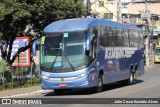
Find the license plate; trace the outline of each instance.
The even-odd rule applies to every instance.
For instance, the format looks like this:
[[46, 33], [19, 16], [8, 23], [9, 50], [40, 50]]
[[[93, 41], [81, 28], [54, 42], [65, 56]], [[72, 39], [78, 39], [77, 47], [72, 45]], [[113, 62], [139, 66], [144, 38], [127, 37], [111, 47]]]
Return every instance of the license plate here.
[[60, 87], [67, 87], [68, 85], [64, 83], [63, 84], [59, 84]]

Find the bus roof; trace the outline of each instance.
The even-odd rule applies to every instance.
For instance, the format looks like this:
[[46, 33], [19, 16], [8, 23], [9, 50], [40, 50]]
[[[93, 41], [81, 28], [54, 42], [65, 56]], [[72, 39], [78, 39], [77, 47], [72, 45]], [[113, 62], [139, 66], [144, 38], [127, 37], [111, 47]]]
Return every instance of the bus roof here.
[[43, 32], [49, 33], [54, 32], [65, 32], [81, 30], [87, 29], [93, 26], [97, 25], [101, 25], [111, 27], [125, 28], [128, 29], [141, 29], [135, 26], [132, 26], [120, 23], [105, 19], [95, 18], [76, 18], [74, 19], [69, 19], [56, 21], [52, 23], [45, 27]]

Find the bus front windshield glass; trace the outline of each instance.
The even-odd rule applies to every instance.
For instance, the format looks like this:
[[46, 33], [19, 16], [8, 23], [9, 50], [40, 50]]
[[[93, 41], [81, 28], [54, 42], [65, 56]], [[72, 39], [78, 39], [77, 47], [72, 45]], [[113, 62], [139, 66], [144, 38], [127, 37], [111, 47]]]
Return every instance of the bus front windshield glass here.
[[155, 53], [156, 55], [160, 55], [160, 48], [156, 48]]
[[87, 36], [87, 31], [75, 31], [77, 32], [61, 33], [51, 33], [45, 34], [45, 38], [43, 43], [41, 47], [41, 67], [48, 68], [53, 72], [55, 68], [56, 69], [70, 69], [73, 71], [74, 71], [76, 67], [80, 67], [85, 65], [88, 64], [88, 57], [85, 53], [85, 48]]

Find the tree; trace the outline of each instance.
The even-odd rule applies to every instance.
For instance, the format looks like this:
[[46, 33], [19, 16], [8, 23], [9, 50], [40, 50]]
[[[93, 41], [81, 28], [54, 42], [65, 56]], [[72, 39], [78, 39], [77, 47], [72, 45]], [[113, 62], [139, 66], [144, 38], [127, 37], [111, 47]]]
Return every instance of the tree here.
[[[0, 82], [1, 80], [0, 85], [2, 85], [2, 79], [4, 75], [4, 78], [8, 81], [10, 81], [12, 77], [11, 76], [11, 71], [10, 73], [11, 69], [11, 68], [6, 61], [2, 59], [1, 61], [0, 59]], [[3, 75], [3, 73], [4, 73], [4, 74]]]
[[[2, 58], [4, 58], [9, 64], [13, 64], [10, 62], [12, 62], [10, 58], [11, 54], [11, 52], [14, 39], [15, 41], [16, 36], [20, 34], [22, 32], [26, 25], [27, 21], [26, 19], [30, 17], [31, 15], [27, 10], [20, 8], [22, 7], [26, 7], [26, 3], [23, 3], [17, 2], [13, 0], [2, 0], [4, 1], [0, 3], [0, 17], [1, 15], [0, 20], [0, 25], [1, 39], [4, 43], [1, 44], [4, 46], [1, 46], [1, 52]], [[8, 52], [7, 50], [8, 47]]]
[[[83, 2], [80, 0], [2, 0], [0, 3], [0, 30], [1, 50], [1, 56], [11, 65], [19, 54], [24, 51], [25, 51], [29, 48], [30, 48], [33, 42], [41, 36], [36, 36], [42, 34], [42, 32], [43, 28], [50, 23], [57, 20], [71, 18], [81, 17], [83, 13]], [[28, 46], [20, 48], [16, 54], [14, 55], [12, 59], [10, 59], [12, 47], [13, 43], [17, 36], [19, 36], [20, 35], [26, 35], [30, 37], [31, 41]], [[31, 34], [31, 30], [35, 33], [33, 34], [32, 32]]]

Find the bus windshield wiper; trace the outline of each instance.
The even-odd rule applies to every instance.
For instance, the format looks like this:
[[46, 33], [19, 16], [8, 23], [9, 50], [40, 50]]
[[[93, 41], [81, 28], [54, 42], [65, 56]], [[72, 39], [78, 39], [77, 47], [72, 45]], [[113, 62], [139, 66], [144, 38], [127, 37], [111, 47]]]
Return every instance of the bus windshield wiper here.
[[74, 72], [75, 70], [75, 68], [74, 68], [72, 63], [70, 59], [68, 57], [66, 53], [64, 53], [64, 57], [68, 60], [67, 61], [73, 70]]
[[53, 64], [54, 65], [57, 59], [60, 54], [60, 50], [62, 50], [60, 48], [56, 48], [54, 48], [59, 50], [59, 51], [55, 58], [54, 59], [51, 65], [50, 70], [52, 71], [53, 67], [54, 68]]

